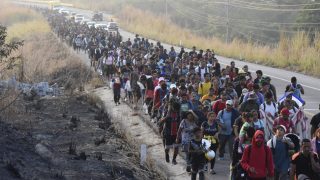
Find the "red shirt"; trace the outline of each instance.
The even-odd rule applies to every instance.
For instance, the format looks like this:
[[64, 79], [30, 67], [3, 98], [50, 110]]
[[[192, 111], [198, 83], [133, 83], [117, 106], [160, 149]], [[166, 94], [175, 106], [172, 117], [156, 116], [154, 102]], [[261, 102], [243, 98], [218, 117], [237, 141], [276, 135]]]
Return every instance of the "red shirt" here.
[[219, 111], [222, 110], [226, 108], [226, 104], [224, 101], [224, 104], [220, 98], [219, 100], [218, 100], [214, 103], [212, 108], [215, 113], [218, 114]]

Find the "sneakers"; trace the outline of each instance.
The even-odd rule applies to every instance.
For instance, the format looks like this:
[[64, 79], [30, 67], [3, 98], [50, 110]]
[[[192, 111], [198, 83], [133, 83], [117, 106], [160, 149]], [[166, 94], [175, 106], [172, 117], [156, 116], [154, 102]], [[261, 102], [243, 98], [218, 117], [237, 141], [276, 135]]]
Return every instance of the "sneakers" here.
[[210, 171], [210, 175], [211, 174], [213, 175], [217, 173], [212, 169]]
[[167, 152], [165, 155], [166, 162], [169, 163], [170, 161], [169, 154]]

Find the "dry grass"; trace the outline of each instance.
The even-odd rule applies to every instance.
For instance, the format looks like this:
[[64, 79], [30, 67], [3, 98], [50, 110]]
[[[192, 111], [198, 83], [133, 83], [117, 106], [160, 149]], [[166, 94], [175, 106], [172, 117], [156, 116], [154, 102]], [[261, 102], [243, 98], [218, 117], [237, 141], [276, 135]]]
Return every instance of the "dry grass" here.
[[[16, 62], [12, 64], [12, 68], [1, 73], [1, 79], [7, 79], [13, 76], [16, 76], [18, 80], [31, 83], [44, 81], [48, 81], [50, 84], [57, 83], [61, 86], [64, 86], [68, 89], [75, 90], [73, 89], [84, 87], [85, 83], [89, 82], [92, 77], [92, 72], [81, 60], [70, 51], [68, 47], [58, 40], [56, 36], [52, 33], [46, 20], [41, 15], [34, 11], [26, 8], [19, 7], [9, 4], [4, 3], [4, 6], [1, 6], [0, 11], [0, 19], [7, 19], [8, 31], [8, 36], [7, 40], [17, 39], [24, 40], [24, 45], [12, 55], [21, 57]], [[7, 66], [7, 64], [2, 63], [1, 67]], [[25, 19], [20, 17], [27, 17]]]
[[159, 40], [170, 44], [179, 45], [182, 41], [182, 45], [189, 48], [195, 46], [199, 49], [214, 49], [216, 53], [225, 56], [244, 60], [288, 69], [301, 72], [312, 75], [320, 76], [320, 68], [319, 64], [320, 54], [320, 35], [318, 34], [314, 44], [310, 42], [307, 34], [303, 32], [300, 32], [292, 38], [287, 38], [284, 34], [276, 47], [264, 46], [250, 42], [246, 42], [236, 39], [231, 42], [232, 43], [227, 44], [215, 37], [207, 38], [196, 35], [187, 30], [175, 25], [164, 17], [156, 16], [150, 12], [140, 10], [131, 6], [125, 6], [117, 15], [118, 20], [123, 28], [129, 31], [140, 34], [146, 37]]

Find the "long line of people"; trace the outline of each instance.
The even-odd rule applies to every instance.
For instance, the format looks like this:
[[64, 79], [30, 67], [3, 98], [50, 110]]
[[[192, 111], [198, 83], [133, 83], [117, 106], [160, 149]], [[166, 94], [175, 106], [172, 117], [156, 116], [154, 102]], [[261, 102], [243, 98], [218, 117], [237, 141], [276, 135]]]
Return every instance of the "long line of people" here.
[[[291, 83], [284, 86], [284, 96], [278, 99], [276, 88], [271, 82], [271, 78], [263, 75], [262, 70], [256, 71], [256, 79], [251, 73], [248, 66], [237, 67], [234, 61], [225, 67], [221, 66], [213, 50], [198, 50], [194, 47], [188, 52], [183, 47], [178, 51], [172, 46], [169, 51], [159, 42], [154, 44], [136, 34], [133, 40], [129, 38], [123, 42], [119, 33], [111, 34], [103, 30], [72, 22], [57, 13], [49, 12], [47, 17], [52, 27], [60, 37], [76, 47], [81, 46], [84, 51], [88, 51], [92, 66], [109, 82], [114, 94], [115, 105], [120, 105], [121, 98], [129, 104], [133, 104], [133, 110], [138, 111], [142, 108], [144, 113], [150, 116], [150, 120], [159, 128], [159, 134], [163, 137], [164, 155], [166, 162], [176, 164], [179, 150], [184, 152], [187, 165], [186, 171], [191, 173], [191, 179], [195, 179], [198, 173], [200, 179], [204, 179], [204, 172], [208, 170], [212, 174], [221, 173], [214, 170], [216, 159], [220, 161], [231, 160], [230, 170], [231, 179], [265, 179], [272, 176], [277, 180], [289, 179], [288, 169], [290, 169], [290, 177], [307, 177], [314, 180], [319, 179], [320, 166], [317, 155], [320, 151], [320, 129], [314, 128], [315, 138], [311, 142], [307, 137], [307, 119], [303, 111], [304, 102], [302, 98], [304, 91], [302, 85], [298, 83], [296, 77], [291, 77]], [[206, 153], [211, 150], [217, 153], [215, 158], [206, 158]], [[205, 149], [201, 139], [205, 139], [211, 143], [209, 149]], [[314, 120], [313, 124], [319, 124], [320, 120]], [[174, 151], [170, 160], [170, 150]], [[310, 151], [312, 145], [314, 152]]]

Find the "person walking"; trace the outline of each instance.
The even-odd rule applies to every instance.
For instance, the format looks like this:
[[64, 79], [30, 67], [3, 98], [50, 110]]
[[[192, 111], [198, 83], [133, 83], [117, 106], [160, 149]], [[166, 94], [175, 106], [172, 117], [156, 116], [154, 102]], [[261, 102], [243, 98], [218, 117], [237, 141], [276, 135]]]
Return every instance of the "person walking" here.
[[290, 180], [299, 179], [297, 180], [301, 179], [308, 180], [306, 179], [313, 180], [317, 180], [320, 178], [318, 175], [320, 171], [320, 167], [319, 160], [317, 154], [313, 153], [311, 147], [312, 147], [311, 142], [309, 139], [303, 139], [301, 145], [301, 151], [296, 153], [292, 156], [291, 166], [290, 169]]
[[274, 174], [274, 166], [271, 149], [267, 146], [264, 143], [264, 134], [261, 130], [257, 130], [254, 135], [251, 145], [246, 147], [243, 154], [242, 158], [240, 162], [242, 167], [247, 173], [247, 180], [266, 180], [268, 176], [269, 177], [273, 178]]
[[229, 151], [230, 159], [232, 158], [232, 147], [234, 142], [233, 125], [235, 121], [239, 116], [239, 112], [235, 109], [231, 106], [233, 106], [233, 102], [232, 100], [228, 100], [226, 103], [226, 108], [220, 111], [217, 116], [219, 120], [220, 131], [218, 136], [220, 145], [219, 148], [219, 159], [222, 160], [224, 159], [225, 147], [225, 146], [228, 142], [228, 147]]
[[274, 165], [274, 169], [275, 175], [274, 180], [287, 180], [288, 178], [288, 171], [290, 164], [290, 157], [289, 150], [294, 148], [294, 145], [292, 141], [288, 138], [284, 137], [286, 130], [285, 126], [281, 125], [278, 125], [276, 129], [276, 133], [267, 143], [267, 147], [271, 148], [273, 157]]

